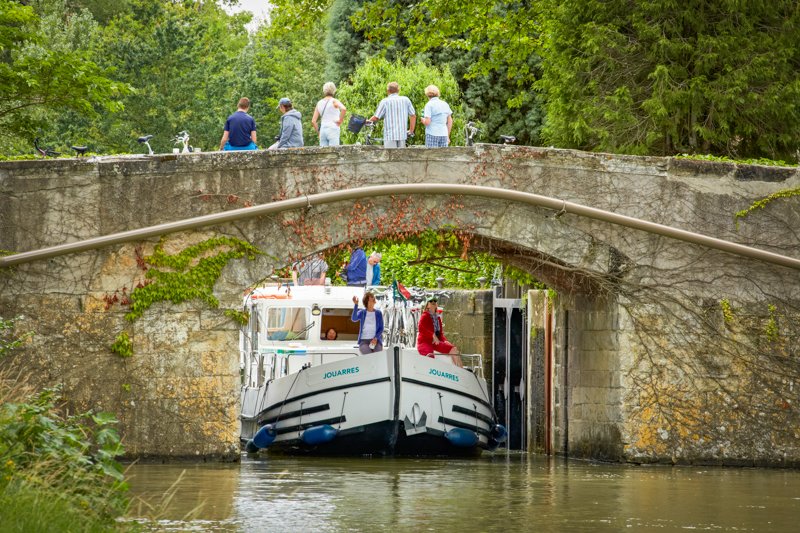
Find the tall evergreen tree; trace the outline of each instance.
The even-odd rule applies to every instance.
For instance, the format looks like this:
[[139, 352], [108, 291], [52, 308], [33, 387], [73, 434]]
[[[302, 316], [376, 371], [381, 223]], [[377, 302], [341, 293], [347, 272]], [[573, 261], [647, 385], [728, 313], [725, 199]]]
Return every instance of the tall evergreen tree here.
[[670, 155], [683, 152], [780, 159], [792, 157], [800, 142], [800, 57], [800, 11], [795, 0], [753, 1], [722, 0], [718, 2], [658, 0], [647, 2], [576, 0], [543, 0], [538, 3], [543, 47], [543, 76], [539, 85], [548, 100], [546, 134], [555, 144], [593, 150]]
[[361, 54], [361, 49], [364, 43], [363, 33], [354, 30], [350, 19], [360, 8], [363, 0], [334, 0], [329, 11], [326, 36], [324, 43], [324, 49], [327, 55], [325, 73], [326, 79], [339, 83], [349, 78], [358, 64]]
[[[379, 56], [391, 61], [401, 59], [408, 46], [408, 40], [402, 31], [387, 32], [385, 39], [379, 41], [367, 39], [363, 30], [355, 27], [353, 21], [359, 18], [362, 10], [370, 0], [334, 0], [328, 12], [326, 37], [324, 43], [324, 49], [327, 55], [325, 74], [327, 79], [337, 82], [349, 79], [358, 65], [371, 57]], [[394, 0], [398, 6], [410, 5], [414, 0]]]

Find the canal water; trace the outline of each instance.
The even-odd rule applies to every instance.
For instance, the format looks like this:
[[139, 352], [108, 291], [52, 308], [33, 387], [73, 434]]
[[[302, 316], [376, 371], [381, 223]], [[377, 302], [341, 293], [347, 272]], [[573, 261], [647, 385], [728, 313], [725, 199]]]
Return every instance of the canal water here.
[[245, 457], [237, 464], [135, 464], [127, 470], [132, 495], [136, 500], [129, 515], [133, 518], [156, 517], [149, 525], [161, 531], [334, 532], [347, 531], [683, 531], [687, 530], [793, 532], [800, 531], [800, 471], [736, 468], [648, 466], [591, 463], [517, 453], [494, 453], [475, 460], [375, 458], [339, 458]]

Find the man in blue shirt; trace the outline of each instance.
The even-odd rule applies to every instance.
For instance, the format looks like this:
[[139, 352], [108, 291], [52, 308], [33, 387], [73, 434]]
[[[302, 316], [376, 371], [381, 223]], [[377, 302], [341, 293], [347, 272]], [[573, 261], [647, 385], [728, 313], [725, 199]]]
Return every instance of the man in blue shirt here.
[[346, 267], [347, 286], [366, 286], [367, 256], [361, 247], [358, 247], [351, 252], [350, 259]]
[[257, 150], [256, 122], [248, 113], [250, 102], [248, 98], [244, 97], [238, 101], [238, 108], [236, 112], [228, 117], [225, 126], [224, 132], [220, 142], [220, 150]]
[[415, 110], [411, 102], [407, 97], [399, 95], [399, 83], [390, 81], [387, 86], [387, 92], [388, 96], [381, 101], [375, 113], [369, 120], [375, 122], [385, 118], [383, 131], [384, 147], [389, 148], [402, 148], [406, 146], [406, 140], [408, 136], [413, 136], [416, 123], [416, 117]]

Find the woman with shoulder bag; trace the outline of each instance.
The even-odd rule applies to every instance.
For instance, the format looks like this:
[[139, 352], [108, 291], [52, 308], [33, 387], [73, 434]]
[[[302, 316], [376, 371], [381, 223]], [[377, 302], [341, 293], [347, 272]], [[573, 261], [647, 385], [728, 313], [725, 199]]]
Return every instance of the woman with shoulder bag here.
[[[319, 101], [315, 107], [311, 123], [319, 136], [320, 146], [340, 146], [340, 128], [347, 110], [344, 105], [334, 97], [337, 88], [333, 82], [328, 82], [323, 85], [323, 90], [324, 98]], [[321, 121], [318, 126], [318, 119]]]

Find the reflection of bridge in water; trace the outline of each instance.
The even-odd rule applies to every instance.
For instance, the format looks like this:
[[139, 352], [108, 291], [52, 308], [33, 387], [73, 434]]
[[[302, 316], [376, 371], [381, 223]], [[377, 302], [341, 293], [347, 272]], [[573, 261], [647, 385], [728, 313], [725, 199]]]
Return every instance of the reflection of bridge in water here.
[[[722, 359], [700, 368], [683, 365], [704, 342], [704, 352], [733, 357], [728, 346], [712, 346], [699, 317], [718, 311], [722, 299], [741, 309], [765, 308], [769, 298], [797, 307], [797, 236], [797, 211], [778, 201], [735, 226], [731, 215], [792, 182], [795, 170], [530, 148], [486, 146], [471, 148], [386, 150], [364, 147], [228, 154], [216, 153], [102, 159], [11, 162], [0, 164], [0, 249], [30, 251], [197, 217], [217, 217], [192, 227], [176, 225], [104, 243], [104, 248], [32, 261], [1, 273], [0, 315], [25, 314], [24, 325], [39, 333], [27, 352], [47, 355], [25, 359], [28, 371], [48, 384], [60, 379], [75, 407], [97, 406], [117, 412], [131, 453], [178, 455], [231, 453], [236, 446], [236, 325], [198, 301], [177, 305], [158, 303], [132, 324], [123, 320], [126, 308], [106, 307], [103, 297], [143, 281], [141, 257], [153, 251], [159, 233], [170, 232], [163, 249], [173, 254], [220, 234], [250, 242], [265, 253], [253, 261], [230, 261], [213, 290], [223, 307], [237, 308], [242, 287], [255, 282], [289, 259], [357, 240], [453, 226], [473, 238], [472, 249], [486, 251], [533, 274], [557, 291], [549, 363], [551, 446], [555, 452], [620, 459], [703, 456], [708, 451], [666, 420], [680, 408], [663, 398], [681, 398], [701, 428], [698, 413], [708, 410], [728, 416], [705, 391], [716, 386], [713, 369], [725, 365], [732, 381], [746, 378]], [[107, 350], [122, 330], [130, 333], [135, 356], [123, 360]], [[422, 183], [441, 184], [384, 195], [359, 187]], [[710, 238], [700, 244], [674, 239], [674, 235], [673, 228], [686, 238], [691, 231]], [[755, 434], [771, 434], [775, 428], [752, 425], [749, 444]], [[234, 221], [235, 210], [243, 207], [258, 215]], [[489, 187], [485, 189], [448, 188], [444, 185]], [[702, 442], [714, 442], [713, 430]]]

